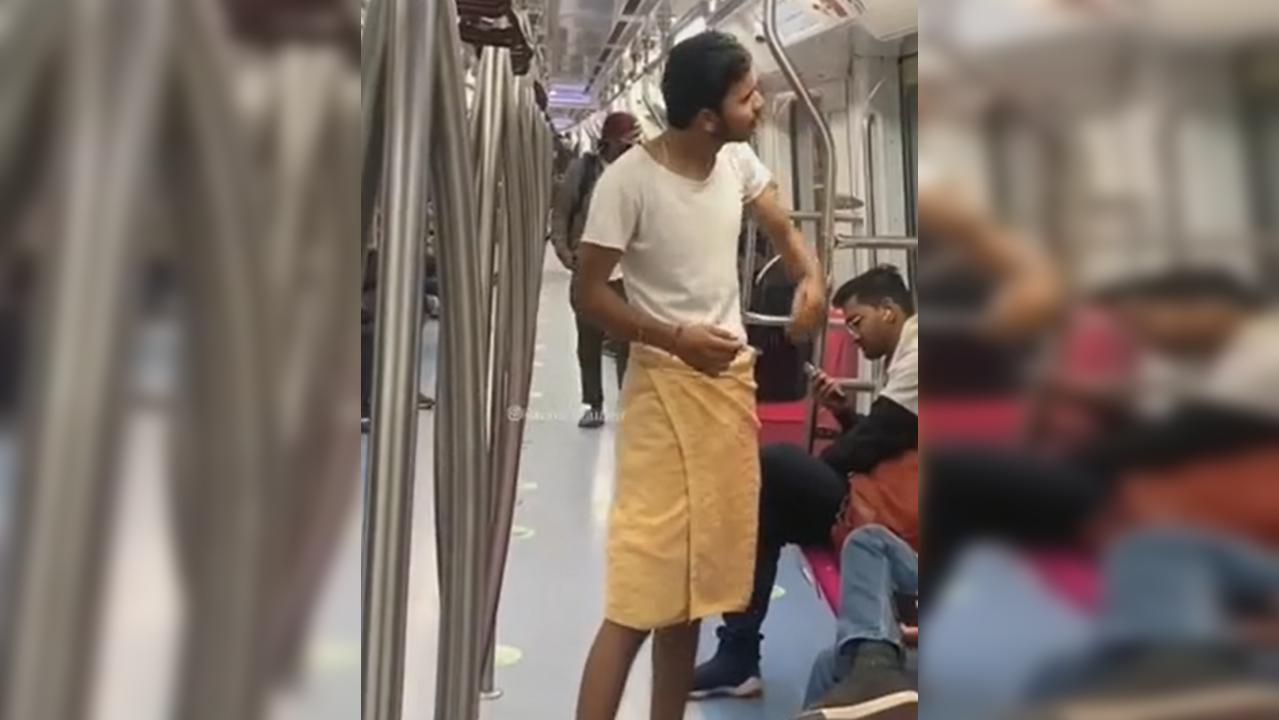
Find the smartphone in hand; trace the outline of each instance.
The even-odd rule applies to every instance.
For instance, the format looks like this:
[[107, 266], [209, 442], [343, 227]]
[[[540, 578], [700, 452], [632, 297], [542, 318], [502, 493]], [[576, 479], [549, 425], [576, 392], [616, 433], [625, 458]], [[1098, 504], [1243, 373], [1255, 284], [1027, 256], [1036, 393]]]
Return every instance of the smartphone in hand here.
[[847, 399], [846, 392], [810, 362], [804, 364], [804, 372], [808, 379], [818, 385], [817, 389], [820, 395], [835, 397], [842, 401]]

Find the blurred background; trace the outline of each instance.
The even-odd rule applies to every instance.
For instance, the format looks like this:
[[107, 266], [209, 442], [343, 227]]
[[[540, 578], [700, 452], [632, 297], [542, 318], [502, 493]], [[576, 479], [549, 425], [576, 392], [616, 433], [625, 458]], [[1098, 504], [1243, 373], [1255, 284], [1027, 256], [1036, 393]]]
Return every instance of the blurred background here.
[[1262, 2], [1108, 2], [1104, 0], [971, 0], [948, 2], [921, 3], [920, 81], [923, 87], [922, 158], [963, 176], [976, 197], [1029, 234], [1042, 238], [1081, 286], [1099, 285], [1117, 276], [1180, 263], [1225, 267], [1277, 288], [1274, 231], [1274, 69], [1279, 8]]

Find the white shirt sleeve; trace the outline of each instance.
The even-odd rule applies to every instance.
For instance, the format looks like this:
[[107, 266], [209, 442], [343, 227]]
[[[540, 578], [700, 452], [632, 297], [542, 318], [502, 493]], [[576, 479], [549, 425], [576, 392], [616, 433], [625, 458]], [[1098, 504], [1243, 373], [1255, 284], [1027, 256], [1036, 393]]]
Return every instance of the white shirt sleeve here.
[[936, 165], [928, 160], [922, 159], [918, 161], [917, 180], [917, 185], [920, 190], [932, 189], [938, 185], [941, 181], [941, 175]]
[[748, 204], [759, 198], [773, 182], [773, 174], [763, 163], [749, 144], [741, 143], [730, 146], [731, 158], [735, 170], [741, 182], [743, 203]]
[[605, 170], [595, 186], [589, 212], [581, 242], [617, 251], [625, 252], [637, 233], [640, 214], [640, 189], [638, 183], [628, 181], [627, 170], [631, 163], [614, 163]]
[[1256, 413], [1265, 417], [1279, 418], [1279, 315], [1267, 315], [1241, 331], [1241, 335], [1226, 351], [1200, 389], [1205, 400]]
[[899, 345], [888, 366], [886, 383], [881, 395], [917, 415], [919, 410], [919, 328], [917, 319], [911, 319], [904, 328]]

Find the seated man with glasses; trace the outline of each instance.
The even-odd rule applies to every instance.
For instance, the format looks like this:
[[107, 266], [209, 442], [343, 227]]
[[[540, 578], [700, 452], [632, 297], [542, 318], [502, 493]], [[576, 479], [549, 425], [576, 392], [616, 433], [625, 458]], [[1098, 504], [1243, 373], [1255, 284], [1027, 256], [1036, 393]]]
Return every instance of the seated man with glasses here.
[[[760, 523], [753, 595], [746, 611], [725, 616], [716, 655], [698, 668], [693, 698], [730, 697], [745, 698], [757, 696], [764, 691], [760, 671], [762, 628], [776, 580], [781, 549], [791, 544], [807, 547], [828, 545], [850, 499], [850, 476], [867, 477], [893, 462], [914, 454], [918, 445], [918, 324], [912, 294], [898, 270], [882, 266], [849, 281], [835, 293], [833, 304], [841, 308], [864, 356], [871, 360], [889, 359], [887, 383], [866, 416], [857, 416], [851, 396], [819, 370], [814, 372], [814, 389], [821, 401], [839, 419], [844, 431], [820, 456], [812, 456], [804, 448], [787, 444], [768, 445], [761, 449]], [[892, 498], [885, 494], [854, 499], [872, 505]]]

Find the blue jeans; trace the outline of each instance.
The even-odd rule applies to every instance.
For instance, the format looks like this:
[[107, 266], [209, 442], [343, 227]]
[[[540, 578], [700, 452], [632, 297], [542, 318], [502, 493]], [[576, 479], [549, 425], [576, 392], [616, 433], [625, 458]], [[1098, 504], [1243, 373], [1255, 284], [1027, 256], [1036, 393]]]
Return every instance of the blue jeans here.
[[1141, 530], [1115, 544], [1105, 561], [1105, 599], [1098, 615], [1093, 617], [1062, 599], [1015, 553], [995, 547], [978, 547], [966, 552], [937, 604], [928, 614], [928, 652], [922, 656], [921, 683], [932, 707], [975, 708], [988, 717], [1042, 694], [1051, 695], [1089, 673], [1098, 650], [1113, 646], [1228, 640], [1229, 620], [1224, 600], [1267, 600], [1279, 597], [1279, 558], [1234, 539], [1177, 528]]
[[1231, 634], [1229, 604], [1271, 605], [1279, 600], [1279, 556], [1229, 536], [1178, 528], [1156, 528], [1135, 533], [1119, 543], [1107, 558], [1105, 583], [1107, 590], [1101, 630], [1104, 642], [1113, 645], [1178, 642], [1213, 642], [1227, 639]]
[[902, 637], [894, 600], [894, 595], [917, 595], [919, 585], [919, 562], [914, 550], [887, 529], [879, 526], [866, 526], [855, 531], [846, 540], [841, 553], [841, 589], [836, 642], [815, 660], [808, 687], [806, 705], [810, 705], [826, 695], [843, 680], [849, 669], [851, 659], [848, 652], [852, 646], [861, 641], [880, 641], [902, 646]]
[[1094, 625], [1092, 616], [1058, 596], [1015, 551], [992, 545], [973, 546], [957, 559], [947, 583], [926, 607], [927, 652], [921, 654], [921, 692], [929, 696], [928, 708], [921, 708], [921, 715], [951, 720], [980, 720], [999, 716], [1020, 705], [1045, 669], [1093, 646]]

